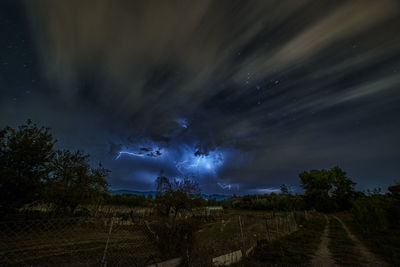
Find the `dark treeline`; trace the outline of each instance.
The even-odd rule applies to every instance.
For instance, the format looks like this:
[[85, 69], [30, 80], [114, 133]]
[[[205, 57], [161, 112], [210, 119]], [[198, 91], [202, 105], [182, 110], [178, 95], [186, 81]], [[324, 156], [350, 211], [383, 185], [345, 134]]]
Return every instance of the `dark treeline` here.
[[[89, 156], [81, 151], [59, 150], [54, 148], [56, 141], [50, 133], [48, 128], [40, 127], [30, 121], [16, 129], [7, 127], [0, 131], [0, 218], [10, 215], [11, 220], [15, 214], [21, 214], [21, 207], [40, 205], [52, 206], [49, 214], [63, 215], [94, 216], [84, 205], [110, 205], [134, 207], [147, 207], [158, 216], [152, 228], [157, 237], [156, 243], [162, 254], [172, 258], [181, 255], [190, 255], [194, 242], [194, 234], [198, 231], [203, 219], [199, 207], [210, 206], [222, 206], [227, 209], [257, 210], [279, 212], [314, 209], [321, 212], [345, 212], [356, 223], [354, 227], [375, 242], [370, 246], [384, 247], [385, 253], [396, 254], [389, 249], [397, 247], [398, 241], [393, 233], [400, 233], [400, 185], [395, 185], [388, 188], [388, 193], [383, 194], [380, 190], [361, 192], [354, 190], [355, 183], [338, 167], [300, 173], [299, 177], [305, 194], [293, 194], [285, 185], [281, 185], [281, 192], [261, 195], [234, 196], [220, 201], [202, 198], [198, 183], [188, 178], [178, 179], [169, 179], [161, 173], [156, 180], [157, 193], [155, 197], [129, 194], [113, 195], [109, 194], [106, 179], [110, 172], [101, 166], [91, 166]], [[133, 219], [137, 217], [131, 209], [130, 214], [123, 213], [114, 215]]]
[[109, 195], [106, 179], [109, 173], [101, 164], [95, 167], [90, 165], [89, 156], [81, 151], [59, 150], [54, 149], [55, 141], [48, 128], [40, 127], [28, 120], [27, 123], [15, 129], [7, 127], [0, 131], [0, 203], [1, 215], [14, 212], [26, 204], [52, 204], [59, 213], [73, 213], [79, 205], [92, 204], [115, 205], [122, 205], [132, 207], [153, 207], [162, 215], [191, 210], [196, 207], [211, 206], [223, 206], [224, 208], [275, 211], [287, 211], [313, 209], [323, 212], [334, 212], [351, 210], [358, 221], [368, 221], [370, 226], [383, 227], [399, 221], [399, 185], [389, 186], [389, 193], [384, 194], [377, 190], [370, 192], [359, 192], [354, 189], [355, 184], [341, 168], [335, 167], [331, 169], [313, 170], [298, 174], [305, 194], [293, 194], [285, 185], [281, 185], [281, 193], [275, 194], [236, 196], [220, 201], [213, 199], [206, 200], [201, 197], [199, 185], [190, 179], [169, 179], [161, 174], [156, 180], [157, 194], [155, 198], [129, 194], [115, 195]]
[[103, 204], [108, 205], [128, 206], [129, 207], [149, 207], [153, 206], [154, 200], [152, 196], [150, 194], [149, 196], [130, 194], [120, 194], [112, 195], [106, 194], [108, 195], [105, 195], [103, 200]]

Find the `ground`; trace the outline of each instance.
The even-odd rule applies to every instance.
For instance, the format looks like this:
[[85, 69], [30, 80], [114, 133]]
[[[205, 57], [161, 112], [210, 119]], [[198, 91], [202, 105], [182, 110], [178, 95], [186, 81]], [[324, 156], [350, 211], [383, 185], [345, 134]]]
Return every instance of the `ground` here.
[[330, 214], [317, 214], [305, 224], [303, 228], [291, 234], [273, 242], [260, 242], [255, 250], [253, 255], [238, 265], [243, 266], [289, 265], [308, 266], [390, 266], [385, 260], [371, 252], [361, 240], [353, 234], [349, 228], [338, 215]]
[[[267, 266], [271, 265], [324, 266], [397, 266], [396, 258], [392, 259], [387, 257], [379, 249], [374, 247], [361, 236], [348, 214], [323, 214], [315, 212], [282, 212], [278, 213], [258, 211], [230, 211], [202, 223], [195, 235], [195, 242], [192, 257], [193, 266], [209, 266], [212, 258], [242, 249], [244, 255], [250, 249], [251, 253], [236, 265], [240, 266]], [[69, 219], [58, 219], [16, 222], [9, 224], [2, 223], [3, 230], [0, 245], [0, 262], [19, 263], [40, 264], [44, 262], [57, 264], [97, 264], [103, 262], [111, 264], [129, 264], [127, 265], [153, 263], [165, 260], [161, 254], [157, 252], [157, 246], [150, 241], [155, 239], [148, 225], [117, 219], [106, 220], [73, 218]], [[399, 248], [395, 245], [387, 246], [387, 250]]]
[[329, 232], [329, 220], [327, 216], [325, 214], [325, 219], [327, 223], [321, 237], [321, 241], [319, 246], [311, 262], [312, 266], [336, 266], [336, 265], [333, 259], [330, 251], [328, 247], [329, 243], [330, 243]]

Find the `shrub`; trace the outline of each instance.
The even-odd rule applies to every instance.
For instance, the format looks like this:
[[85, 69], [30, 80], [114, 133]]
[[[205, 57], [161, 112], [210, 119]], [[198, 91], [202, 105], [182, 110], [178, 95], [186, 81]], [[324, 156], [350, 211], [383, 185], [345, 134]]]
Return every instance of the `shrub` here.
[[374, 194], [372, 195], [366, 196], [359, 198], [352, 203], [353, 207], [351, 211], [355, 220], [363, 227], [365, 231], [387, 231], [390, 226], [391, 209], [394, 203], [392, 199], [385, 195]]
[[156, 224], [152, 226], [157, 238], [157, 245], [161, 253], [166, 259], [179, 256], [185, 256], [190, 254], [192, 250], [194, 242], [194, 234], [199, 228], [200, 223], [197, 219], [193, 218], [180, 219], [170, 218], [164, 218]]

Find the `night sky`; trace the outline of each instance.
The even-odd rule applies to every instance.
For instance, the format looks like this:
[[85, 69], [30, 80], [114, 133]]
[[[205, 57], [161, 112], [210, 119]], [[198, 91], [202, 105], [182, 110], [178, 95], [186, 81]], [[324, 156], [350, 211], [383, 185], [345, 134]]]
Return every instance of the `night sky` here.
[[199, 181], [203, 192], [237, 194], [274, 192], [284, 183], [300, 190], [298, 175], [301, 171], [341, 166], [356, 183], [359, 190], [380, 186], [384, 188], [400, 178], [400, 2], [396, 0], [291, 1], [277, 0], [247, 1], [202, 1], [34, 0], [25, 1], [0, 0], [0, 127], [21, 125], [29, 118], [40, 125], [51, 127], [53, 135], [59, 140], [56, 148], [81, 149], [90, 154], [93, 162], [102, 161], [103, 165], [112, 171], [109, 180], [112, 189], [154, 190], [154, 181], [160, 172], [169, 177], [190, 177]]

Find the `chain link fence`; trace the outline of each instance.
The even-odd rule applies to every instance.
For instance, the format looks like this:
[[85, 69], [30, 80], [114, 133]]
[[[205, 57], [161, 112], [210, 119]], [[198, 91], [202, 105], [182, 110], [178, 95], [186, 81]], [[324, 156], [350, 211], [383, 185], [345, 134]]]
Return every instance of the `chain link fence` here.
[[133, 223], [129, 220], [124, 221], [117, 217], [111, 218], [55, 218], [1, 222], [0, 227], [0, 265], [71, 266], [78, 266], [82, 265], [89, 266], [143, 266], [159, 262], [161, 257], [158, 252], [153, 235], [145, 223]]
[[245, 211], [228, 211], [215, 222], [204, 224], [196, 234], [196, 243], [191, 257], [191, 261], [194, 266], [209, 266], [216, 262], [211, 259], [221, 258], [224, 259], [223, 255], [227, 255], [225, 264], [233, 263], [232, 258], [236, 258], [240, 250], [240, 255], [244, 257], [250, 255], [256, 246], [258, 241], [263, 240], [270, 242], [281, 238], [298, 230], [313, 214], [308, 211], [287, 212]]
[[[165, 227], [166, 221], [156, 217], [127, 218], [115, 216], [109, 218], [101, 217], [45, 218], [0, 222], [0, 266], [146, 266], [159, 263], [168, 259], [178, 257], [185, 258], [185, 262], [195, 266], [209, 266], [213, 264], [213, 258], [240, 250], [243, 256], [249, 255], [259, 240], [273, 241], [291, 233], [300, 228], [303, 222], [311, 216], [308, 212], [292, 212], [282, 213], [243, 211], [229, 211], [224, 213], [196, 218], [201, 227], [194, 233], [193, 244], [183, 250], [183, 255], [171, 254], [171, 249], [164, 248], [174, 247], [174, 243], [184, 243], [184, 240], [174, 238], [160, 229], [172, 230]], [[171, 234], [179, 235], [181, 224], [176, 224]], [[180, 218], [184, 226], [188, 219]]]

